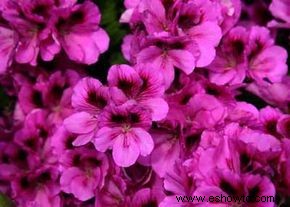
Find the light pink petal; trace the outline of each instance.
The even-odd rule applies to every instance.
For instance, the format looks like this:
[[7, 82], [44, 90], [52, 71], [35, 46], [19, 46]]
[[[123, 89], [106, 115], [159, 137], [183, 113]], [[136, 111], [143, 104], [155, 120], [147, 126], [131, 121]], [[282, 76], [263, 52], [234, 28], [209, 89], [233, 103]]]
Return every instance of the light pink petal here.
[[208, 65], [212, 62], [215, 57], [215, 48], [218, 44], [222, 36], [222, 33], [220, 27], [214, 22], [205, 22], [200, 25], [195, 26], [190, 32], [190, 34], [198, 45], [200, 51], [200, 55], [197, 61], [196, 65], [199, 67], [203, 67]]
[[128, 9], [126, 10], [122, 13], [122, 14], [120, 18], [120, 23], [129, 23], [131, 18], [134, 11], [134, 9]]
[[73, 195], [77, 198], [82, 201], [86, 201], [94, 197], [94, 192], [96, 187], [94, 182], [86, 176], [84, 175], [85, 176], [81, 176], [74, 178], [73, 182], [71, 183], [71, 187]]
[[144, 9], [145, 11], [143, 13], [143, 22], [146, 28], [146, 31], [150, 34], [154, 34], [163, 32], [165, 30], [166, 22], [166, 16], [164, 6], [163, 6], [161, 1], [151, 0], [146, 0], [148, 1], [143, 1], [144, 3]]
[[289, 12], [290, 8], [289, 1], [287, 0], [273, 0], [269, 8], [270, 10], [274, 16], [279, 18], [287, 22], [290, 22], [290, 17]]
[[155, 19], [155, 20], [159, 21], [159, 24], [162, 23], [162, 20], [166, 20], [166, 16], [165, 12], [166, 12], [164, 7], [161, 1], [152, 0], [142, 1], [145, 10], [150, 11], [150, 13]]
[[[166, 139], [159, 143], [155, 143], [154, 149], [150, 157], [151, 163], [152, 161], [152, 166], [155, 171], [160, 177], [164, 177], [165, 176], [167, 172], [171, 171], [174, 167], [176, 161], [179, 157], [180, 153], [180, 145], [178, 141], [168, 141]], [[159, 136], [157, 137], [155, 136], [158, 140]]]
[[140, 152], [138, 144], [135, 142], [134, 138], [131, 134], [127, 133], [126, 135], [122, 134], [117, 137], [113, 145], [113, 158], [115, 162], [118, 166], [124, 167], [128, 167], [134, 164], [139, 156]]
[[112, 128], [104, 127], [99, 130], [98, 131], [95, 138], [94, 138], [93, 142], [96, 149], [101, 152], [105, 152], [105, 151], [113, 146], [114, 141], [116, 138], [121, 132], [120, 130], [113, 130]]
[[71, 188], [71, 183], [73, 179], [77, 177], [82, 175], [83, 174], [82, 171], [75, 167], [71, 168], [70, 168], [64, 171], [60, 178], [60, 182], [61, 188], [64, 192], [70, 193], [72, 189]]
[[63, 47], [70, 59], [80, 63], [88, 64], [92, 64], [96, 62], [98, 60], [100, 53], [104, 52], [108, 47], [109, 43], [109, 38], [107, 34], [101, 29], [98, 30], [98, 31], [91, 33], [84, 34], [70, 33], [63, 37], [62, 41], [61, 42]]
[[86, 144], [90, 142], [90, 140], [91, 142], [95, 134], [95, 131], [92, 131], [91, 133], [79, 135], [73, 142], [72, 144], [75, 146], [81, 146]]
[[136, 136], [138, 141], [137, 142], [139, 146], [140, 152], [140, 153], [142, 156], [146, 156], [150, 154], [152, 151], [154, 147], [154, 143], [152, 138], [150, 134], [148, 132], [141, 128], [134, 128], [133, 132], [131, 133], [135, 133]]
[[123, 42], [121, 47], [122, 53], [124, 57], [127, 61], [130, 61], [131, 55], [131, 42], [132, 44], [133, 35], [127, 35], [123, 38]]
[[152, 112], [152, 120], [155, 121], [159, 121], [165, 118], [166, 117], [169, 110], [168, 104], [167, 103], [164, 99], [160, 98], [150, 98], [152, 99], [142, 100], [141, 104], [146, 105]]
[[152, 64], [152, 66], [158, 69], [160, 69], [160, 71], [163, 77], [164, 83], [164, 85], [166, 89], [169, 88], [174, 79], [174, 72], [175, 72], [173, 64], [171, 59], [167, 57], [163, 57], [161, 56], [156, 59], [155, 60]]
[[59, 44], [51, 37], [44, 40], [43, 39], [40, 49], [40, 53], [43, 60], [47, 61], [51, 61], [54, 57], [54, 56], [60, 52], [61, 48]]
[[92, 132], [93, 130], [97, 128], [97, 120], [93, 116], [88, 113], [84, 112], [80, 112], [72, 115], [64, 120], [64, 125], [69, 132], [80, 134], [84, 134]]
[[245, 78], [246, 74], [245, 75], [245, 70], [236, 68], [237, 69], [234, 68], [230, 69], [229, 70], [222, 73], [216, 73], [214, 72], [210, 73], [210, 81], [218, 85], [224, 85], [229, 83], [230, 84], [237, 84], [242, 83]]
[[39, 53], [39, 49], [38, 42], [36, 34], [35, 36], [26, 39], [22, 42], [20, 43], [23, 43], [18, 45], [16, 54], [15, 58], [18, 63], [28, 63], [32, 65], [36, 65], [37, 61], [38, 53]]
[[176, 67], [180, 69], [187, 74], [189, 74], [194, 71], [195, 65], [195, 61], [196, 61], [194, 56], [189, 51], [183, 50], [170, 50], [168, 53], [169, 56], [171, 60], [173, 65]]
[[272, 152], [279, 152], [281, 149], [281, 145], [280, 141], [271, 135], [267, 134], [264, 134], [260, 132], [250, 130], [246, 130], [244, 134], [243, 132], [240, 137], [241, 140], [245, 143], [253, 146], [260, 151], [263, 152], [271, 151]]
[[138, 6], [138, 5], [140, 1], [141, 0], [125, 0], [124, 3], [125, 7], [128, 8], [133, 8], [137, 6]]
[[96, 33], [95, 31], [93, 38], [95, 39], [95, 43], [96, 43], [101, 53], [103, 53], [108, 49], [109, 45], [109, 37], [105, 30], [101, 29], [99, 29]]

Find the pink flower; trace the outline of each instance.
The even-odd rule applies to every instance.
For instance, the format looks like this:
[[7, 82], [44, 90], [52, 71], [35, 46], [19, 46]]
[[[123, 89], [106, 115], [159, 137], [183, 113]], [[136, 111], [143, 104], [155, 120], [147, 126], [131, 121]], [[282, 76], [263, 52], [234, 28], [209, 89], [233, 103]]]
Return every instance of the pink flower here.
[[21, 146], [26, 150], [30, 152], [33, 152], [37, 154], [44, 154], [46, 151], [44, 147], [43, 147], [48, 138], [53, 131], [52, 123], [47, 122], [47, 118], [49, 114], [47, 111], [41, 110], [34, 110], [28, 115], [26, 117], [23, 128], [15, 133], [15, 142], [19, 144]]
[[279, 140], [278, 140], [274, 137], [270, 135], [262, 133], [258, 131], [251, 130], [246, 128], [246, 129], [241, 132], [239, 139], [246, 144], [255, 148], [262, 153], [269, 154], [269, 155], [272, 153], [279, 153], [281, 150], [281, 144]]
[[156, 37], [151, 40], [149, 45], [145, 48], [140, 51], [137, 56], [137, 64], [144, 63], [152, 63], [153, 66], [160, 70], [163, 75], [166, 87], [168, 87], [172, 82], [174, 78], [174, 67], [175, 67], [181, 70], [186, 74], [190, 74], [194, 69], [196, 65], [196, 55], [197, 53], [195, 44], [191, 42], [189, 38], [183, 37], [170, 38], [166, 37]]
[[72, 70], [67, 70], [62, 72], [58, 71], [50, 75], [50, 77], [42, 83], [38, 84], [41, 85], [43, 84], [43, 96], [44, 96], [43, 100], [45, 104], [52, 108], [61, 107], [62, 107], [64, 111], [65, 109], [70, 107], [70, 103], [71, 104], [69, 100], [72, 94], [72, 89], [77, 83], [80, 78], [80, 75], [76, 72]]
[[0, 179], [9, 179], [9, 181], [19, 172], [19, 168], [25, 171], [27, 171], [31, 168], [35, 168], [35, 167], [38, 163], [38, 157], [37, 157], [30, 153], [21, 146], [15, 143], [6, 143], [6, 144], [2, 142], [0, 146], [1, 148], [1, 154], [0, 154], [2, 165], [1, 167], [4, 167], [5, 171], [3, 170], [1, 173], [2, 178]]
[[34, 109], [38, 108], [42, 108], [44, 107], [43, 96], [41, 89], [36, 83], [36, 85], [28, 84], [24, 84], [21, 88], [18, 95], [19, 99], [19, 104], [22, 111], [26, 114], [33, 110]]
[[[262, 150], [254, 144], [250, 144], [240, 140], [236, 140], [232, 139], [229, 142], [229, 147], [231, 155], [231, 164], [232, 164], [231, 168], [233, 168], [235, 172], [242, 173], [253, 173], [255, 172], [260, 174], [265, 175], [265, 174], [270, 176], [273, 171], [273, 169], [268, 163], [275, 160], [280, 156], [281, 152], [281, 148], [277, 150], [267, 149], [269, 150]], [[262, 138], [266, 141], [265, 137]], [[258, 139], [257, 142], [259, 142]]]
[[[263, 27], [252, 26], [248, 31], [242, 27], [237, 27], [231, 30], [225, 38], [220, 46], [216, 57], [212, 64], [209, 66], [210, 72], [210, 80], [215, 83], [220, 85], [229, 84], [239, 84], [243, 82], [246, 76], [256, 81], [266, 79], [272, 82], [281, 82], [287, 71], [286, 58], [287, 60], [287, 53], [284, 48], [274, 45], [273, 40], [270, 35], [269, 30]], [[278, 55], [272, 55], [274, 54], [280, 54]]]
[[3, 17], [7, 20], [14, 30], [18, 35], [18, 38], [15, 49], [15, 60], [19, 63], [28, 63], [35, 66], [37, 62], [38, 55], [40, 54], [43, 59], [47, 61], [52, 60], [55, 54], [59, 53], [61, 48], [55, 41], [51, 35], [52, 25], [52, 12], [54, 9], [54, 1], [50, 0], [48, 1], [37, 1], [33, 2], [27, 1], [14, 2], [14, 3], [9, 2], [5, 3], [8, 4], [7, 9], [5, 9], [3, 13]]
[[98, 59], [100, 54], [104, 52], [108, 49], [109, 43], [109, 38], [107, 34], [104, 30], [99, 27], [101, 16], [98, 7], [93, 3], [89, 1], [86, 1], [82, 4], [77, 4], [70, 8], [59, 10], [58, 14], [59, 16], [56, 23], [56, 29], [54, 33], [65, 51], [70, 59], [80, 63], [89, 64], [95, 63]]
[[94, 197], [96, 189], [99, 187], [103, 187], [105, 177], [107, 173], [108, 167], [108, 161], [106, 155], [102, 153], [97, 152], [91, 148], [82, 147], [77, 149], [73, 151], [67, 151], [61, 158], [61, 165], [63, 168], [62, 174], [60, 178], [60, 182], [61, 188], [64, 192], [68, 193], [72, 193], [75, 197], [82, 201], [88, 200]]
[[286, 62], [287, 58], [287, 52], [284, 48], [274, 45], [273, 41], [270, 37], [269, 32], [266, 28], [260, 27], [252, 27], [250, 31], [249, 38], [249, 46], [248, 57], [249, 65], [248, 76], [254, 79], [262, 79], [266, 78], [272, 82], [281, 82], [283, 77], [287, 74], [287, 70], [288, 70]]
[[29, 1], [25, 0], [21, 1], [5, 1], [1, 7], [3, 17], [11, 27], [13, 29], [10, 31], [1, 26], [1, 35], [9, 40], [0, 44], [1, 51], [6, 52], [0, 56], [3, 61], [3, 66], [0, 67], [3, 72], [14, 58], [19, 63], [28, 63], [34, 66], [37, 65], [39, 55], [45, 61], [51, 61], [63, 48], [70, 59], [80, 63], [89, 64], [95, 63], [98, 59], [99, 55], [108, 49], [109, 42], [109, 38], [107, 34], [103, 29], [99, 28], [100, 18], [100, 13], [97, 6], [91, 2], [87, 1], [82, 4], [76, 4], [76, 0], [66, 0], [56, 1], [52, 0], [42, 1]]
[[12, 186], [13, 194], [19, 205], [26, 207], [32, 206], [49, 207], [59, 206], [58, 201], [58, 193], [61, 191], [56, 181], [58, 177], [58, 172], [56, 168], [46, 166], [37, 170], [26, 173], [20, 174], [12, 180]]
[[196, 46], [199, 54], [198, 58], [196, 60], [196, 67], [203, 67], [209, 65], [213, 60], [215, 56], [215, 48], [219, 43], [222, 36], [221, 29], [217, 23], [218, 18], [220, 14], [220, 11], [214, 3], [207, 0], [203, 1], [199, 0], [197, 1], [191, 1], [185, 2], [179, 1], [179, 4], [176, 6], [179, 11], [174, 20], [178, 22], [177, 23], [178, 31], [187, 34]]
[[186, 74], [190, 74], [196, 66], [201, 67], [209, 65], [215, 57], [215, 48], [218, 44], [222, 36], [218, 21], [220, 11], [213, 1], [190, 1], [184, 2], [180, 1], [174, 2], [170, 2], [145, 0], [134, 2], [121, 17], [121, 21], [130, 23], [133, 30], [133, 35], [125, 37], [122, 49], [125, 57], [134, 63], [151, 63], [164, 74], [165, 86], [167, 89], [174, 79], [174, 68], [180, 69]]
[[246, 50], [248, 38], [248, 35], [245, 28], [241, 27], [236, 27], [231, 30], [224, 38], [222, 42], [217, 51], [217, 55], [212, 63], [208, 68], [210, 69], [210, 80], [215, 83], [220, 85], [229, 84], [234, 85], [232, 84], [237, 84], [242, 83], [245, 78], [246, 74], [247, 65], [246, 60]]
[[64, 125], [68, 131], [79, 135], [73, 144], [77, 146], [83, 145], [91, 141], [95, 134], [98, 129], [98, 116], [102, 111], [111, 101], [111, 95], [109, 92], [109, 88], [102, 85], [98, 80], [91, 78], [82, 78], [75, 87], [72, 97], [72, 105], [76, 110], [77, 112], [68, 117], [64, 121]]
[[73, 143], [77, 136], [77, 135], [68, 132], [64, 126], [60, 126], [56, 131], [51, 137], [50, 142], [50, 144], [53, 150], [53, 153], [55, 153], [57, 157], [61, 157], [62, 155], [65, 151], [74, 149]]
[[139, 104], [147, 108], [151, 111], [153, 121], [161, 120], [166, 117], [168, 110], [168, 106], [166, 102], [163, 98], [163, 95], [165, 90], [163, 82], [162, 76], [157, 70], [154, 74], [152, 73], [154, 69], [149, 65], [139, 65], [134, 68], [126, 65], [117, 65], [111, 67], [108, 74], [108, 80], [109, 86], [114, 87], [118, 87], [126, 96], [128, 100], [134, 100]]
[[96, 79], [91, 78], [87, 77], [82, 79], [78, 83], [74, 88], [74, 92], [72, 96], [72, 106], [78, 111], [85, 111], [92, 114], [97, 114], [101, 112], [110, 102], [113, 97], [112, 96], [114, 95], [113, 90], [111, 90], [107, 87], [102, 85], [101, 82]]
[[64, 71], [58, 71], [54, 73], [47, 77], [45, 74], [42, 74], [37, 77], [37, 81], [33, 84], [29, 83], [24, 83], [21, 87], [18, 97], [19, 97], [19, 107], [25, 115], [32, 111], [33, 109], [40, 108], [45, 109], [51, 112], [48, 118], [50, 121], [55, 123], [56, 126], [62, 123], [63, 119], [72, 113], [71, 101], [72, 89], [77, 82], [80, 78], [79, 74], [77, 72], [70, 70]]
[[113, 157], [114, 161], [118, 166], [127, 167], [133, 165], [136, 161], [138, 159], [139, 155], [146, 156], [152, 152], [154, 145], [151, 135], [147, 131], [151, 125], [151, 121], [150, 114], [147, 110], [139, 106], [130, 103], [126, 103], [123, 105], [118, 107], [114, 106], [107, 108], [101, 118], [101, 125], [93, 141], [95, 148], [99, 151], [104, 152], [109, 149], [112, 149]]

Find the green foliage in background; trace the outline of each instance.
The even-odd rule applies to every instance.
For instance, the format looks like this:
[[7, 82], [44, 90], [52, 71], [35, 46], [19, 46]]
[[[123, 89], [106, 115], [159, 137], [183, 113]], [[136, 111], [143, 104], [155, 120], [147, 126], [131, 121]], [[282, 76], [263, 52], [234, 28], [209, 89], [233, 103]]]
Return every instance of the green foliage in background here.
[[100, 9], [102, 14], [101, 26], [107, 31], [110, 37], [110, 45], [109, 52], [111, 57], [110, 58], [110, 63], [113, 64], [119, 63], [123, 63], [125, 62], [122, 56], [120, 47], [123, 38], [127, 32], [127, 29], [125, 29], [125, 25], [120, 24], [119, 21], [121, 15], [124, 10], [123, 4], [123, 0], [100, 0], [96, 2]]
[[0, 207], [14, 207], [14, 205], [12, 203], [7, 197], [0, 193]]

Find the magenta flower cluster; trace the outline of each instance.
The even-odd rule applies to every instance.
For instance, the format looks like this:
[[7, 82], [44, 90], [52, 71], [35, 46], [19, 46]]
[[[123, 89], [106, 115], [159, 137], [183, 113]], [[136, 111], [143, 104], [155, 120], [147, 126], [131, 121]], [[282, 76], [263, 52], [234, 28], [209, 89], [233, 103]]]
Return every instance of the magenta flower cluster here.
[[[279, 29], [290, 30], [290, 4], [288, 0], [257, 1], [225, 0], [124, 0], [125, 9], [120, 18], [120, 23], [128, 25], [131, 32], [124, 37], [121, 49], [127, 64], [112, 65], [108, 70], [107, 80], [103, 82], [89, 75], [84, 66], [94, 64], [109, 47], [109, 36], [100, 26], [101, 16], [98, 6], [89, 0], [80, 3], [75, 0], [0, 0], [0, 83], [10, 97], [14, 97], [12, 109], [0, 113], [0, 191], [11, 199], [16, 207], [187, 207], [191, 206], [212, 207], [272, 207], [285, 206], [290, 193], [290, 81], [287, 62], [287, 50], [277, 43]], [[178, 202], [175, 196], [274, 196], [276, 201], [243, 203], [234, 200], [222, 203], [210, 202]]]

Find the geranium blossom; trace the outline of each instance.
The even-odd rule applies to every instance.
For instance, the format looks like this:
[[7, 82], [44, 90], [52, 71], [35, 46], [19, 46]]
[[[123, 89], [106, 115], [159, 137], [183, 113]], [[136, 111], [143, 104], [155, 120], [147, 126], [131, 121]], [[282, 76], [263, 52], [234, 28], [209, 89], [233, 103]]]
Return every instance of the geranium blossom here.
[[[94, 144], [97, 150], [103, 152], [108, 149], [112, 149], [113, 153], [113, 157], [116, 164], [120, 166], [127, 167], [135, 163], [139, 156], [139, 155], [146, 156], [152, 152], [154, 145], [151, 135], [146, 131], [151, 125], [151, 120], [149, 112], [139, 106], [129, 103], [124, 103], [126, 104], [116, 107], [111, 107], [107, 109], [104, 113], [101, 118], [101, 125], [93, 141]], [[124, 154], [128, 155], [125, 158]]]

